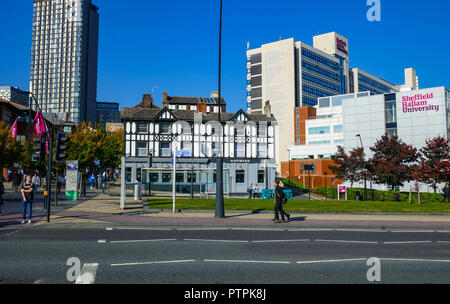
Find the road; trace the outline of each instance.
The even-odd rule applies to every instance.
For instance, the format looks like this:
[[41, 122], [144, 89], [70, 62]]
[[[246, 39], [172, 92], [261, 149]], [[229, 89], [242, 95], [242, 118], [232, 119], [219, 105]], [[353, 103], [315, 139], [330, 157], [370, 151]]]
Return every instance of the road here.
[[308, 283], [319, 284], [368, 283], [367, 272], [374, 264], [367, 265], [367, 260], [373, 256], [380, 260], [380, 283], [450, 283], [450, 231], [425, 230], [421, 231], [368, 229], [326, 229], [281, 227], [257, 228], [226, 227], [222, 228], [194, 227], [156, 227], [79, 225], [45, 226], [26, 226], [0, 229], [0, 282], [47, 283], [60, 283], [75, 284], [67, 276], [74, 268], [66, 263], [70, 257], [79, 259], [81, 272], [78, 283], [110, 284], [115, 283], [186, 284], [299, 284]]

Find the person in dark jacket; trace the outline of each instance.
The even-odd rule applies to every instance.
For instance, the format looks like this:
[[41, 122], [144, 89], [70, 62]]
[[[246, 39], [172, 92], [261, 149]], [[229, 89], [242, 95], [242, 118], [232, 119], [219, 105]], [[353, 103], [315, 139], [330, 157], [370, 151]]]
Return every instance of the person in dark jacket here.
[[3, 182], [3, 176], [0, 175], [0, 213], [1, 215], [1, 210], [3, 203], [3, 196], [5, 192], [5, 188]]
[[[280, 182], [276, 179], [273, 184], [275, 188], [274, 191], [274, 204], [275, 204], [274, 208], [275, 218], [272, 220], [276, 223], [283, 223], [287, 222], [285, 219], [285, 213], [282, 208], [283, 202], [283, 198], [285, 194], [282, 187], [280, 186]], [[281, 222], [279, 218], [279, 213], [281, 214], [281, 220], [282, 218]]]
[[450, 187], [448, 183], [447, 182], [444, 188], [443, 187], [444, 198], [443, 202], [444, 204], [447, 200], [447, 202], [450, 203]]

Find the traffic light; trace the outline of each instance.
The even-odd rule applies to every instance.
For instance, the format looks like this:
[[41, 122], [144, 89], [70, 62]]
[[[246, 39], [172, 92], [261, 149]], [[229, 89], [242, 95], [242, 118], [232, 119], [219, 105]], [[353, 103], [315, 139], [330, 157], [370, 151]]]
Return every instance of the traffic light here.
[[67, 156], [68, 155], [63, 152], [68, 149], [67, 141], [68, 143], [69, 139], [66, 135], [66, 133], [59, 131], [57, 135], [56, 147], [55, 152], [55, 162], [63, 162], [64, 160]]
[[34, 138], [33, 139], [34, 144], [33, 145], [33, 151], [32, 160], [35, 161], [45, 161], [45, 157], [46, 133], [42, 133], [40, 137]]

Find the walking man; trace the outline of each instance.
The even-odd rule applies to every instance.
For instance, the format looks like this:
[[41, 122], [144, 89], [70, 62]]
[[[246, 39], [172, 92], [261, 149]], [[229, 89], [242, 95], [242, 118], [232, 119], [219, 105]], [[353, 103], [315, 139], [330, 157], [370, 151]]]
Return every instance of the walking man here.
[[[275, 188], [274, 193], [274, 201], [275, 205], [274, 208], [275, 218], [272, 220], [276, 223], [283, 223], [287, 222], [285, 219], [285, 213], [282, 208], [283, 200], [285, 193], [284, 194], [283, 189], [280, 185], [279, 181], [275, 180], [273, 184]], [[282, 218], [281, 222], [279, 218], [279, 213], [281, 213], [281, 220]]]

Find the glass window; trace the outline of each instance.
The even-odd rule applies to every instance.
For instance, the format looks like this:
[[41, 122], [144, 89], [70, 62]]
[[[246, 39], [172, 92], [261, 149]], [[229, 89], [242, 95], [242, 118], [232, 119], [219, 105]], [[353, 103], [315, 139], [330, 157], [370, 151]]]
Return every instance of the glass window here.
[[235, 146], [236, 151], [235, 152], [235, 156], [238, 157], [245, 157], [245, 143], [236, 143]]
[[141, 142], [137, 142], [137, 146], [138, 156], [148, 156], [148, 148], [147, 146], [148, 144], [149, 143], [140, 141]]
[[171, 123], [167, 122], [163, 122], [165, 123], [160, 123], [160, 131], [162, 134], [166, 134], [170, 133], [171, 129]]
[[138, 133], [148, 133], [148, 124], [146, 123], [139, 123], [138, 126]]
[[343, 131], [343, 125], [335, 125], [334, 128], [334, 133], [342, 133]]
[[265, 174], [264, 170], [258, 170], [258, 183], [264, 183], [265, 178]]
[[309, 133], [310, 135], [321, 134], [325, 134], [330, 133], [330, 126], [324, 126], [322, 127], [315, 127], [309, 128]]
[[151, 172], [149, 175], [150, 182], [159, 182], [159, 173], [155, 172]]
[[236, 179], [235, 177], [236, 183], [245, 183], [245, 171], [243, 170], [236, 170]]
[[162, 182], [165, 183], [171, 182], [172, 177], [172, 173], [162, 173]]
[[193, 173], [193, 177], [193, 181], [191, 179], [191, 177], [192, 173], [190, 172], [188, 172], [187, 175], [187, 182], [190, 182], [188, 183], [193, 182], [196, 183], [197, 181], [197, 174], [195, 173]]
[[132, 168], [130, 167], [126, 167], [125, 172], [125, 178], [126, 182], [131, 182]]
[[171, 152], [170, 143], [168, 142], [161, 142], [160, 145], [160, 156], [165, 157], [171, 156]]
[[183, 183], [184, 181], [184, 173], [180, 172], [181, 173], [176, 173], [176, 182], [179, 183]]

